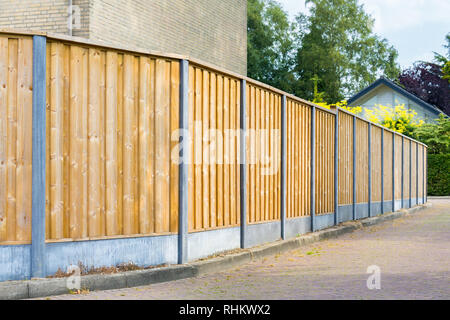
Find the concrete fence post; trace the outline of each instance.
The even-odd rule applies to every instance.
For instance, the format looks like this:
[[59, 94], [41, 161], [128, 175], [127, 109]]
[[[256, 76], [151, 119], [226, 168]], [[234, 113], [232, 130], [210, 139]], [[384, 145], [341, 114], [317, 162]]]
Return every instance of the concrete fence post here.
[[384, 130], [385, 129], [381, 128], [381, 214], [385, 213], [384, 212]]
[[353, 198], [352, 215], [352, 219], [356, 221], [356, 116], [353, 116], [353, 166], [353, 173], [352, 192]]
[[372, 203], [372, 181], [371, 162], [371, 124], [369, 121], [368, 126], [368, 216], [371, 217], [372, 215], [371, 205]]
[[246, 100], [246, 80], [242, 79], [240, 81], [240, 130], [240, 196], [240, 222], [241, 248], [246, 248], [247, 219], [247, 190], [246, 186], [247, 178], [247, 174], [246, 141], [247, 134], [246, 121], [246, 107], [247, 109]]
[[32, 110], [27, 110], [24, 112], [32, 112], [32, 210], [31, 275], [32, 278], [42, 278], [46, 277], [46, 247], [45, 243], [46, 237], [45, 231], [46, 226], [45, 217], [45, 200], [46, 196], [45, 192], [46, 160], [46, 55], [46, 37], [40, 36], [33, 36], [33, 75]]
[[[182, 160], [179, 165], [179, 225], [178, 248], [178, 263], [181, 264], [188, 262], [188, 245], [187, 241], [188, 227], [188, 204], [189, 200], [188, 189], [188, 176], [190, 152], [190, 144], [192, 140], [185, 136], [180, 137], [181, 148], [181, 152], [180, 156]], [[188, 120], [189, 122], [189, 105], [188, 101], [189, 75], [189, 62], [186, 60], [180, 60], [180, 74], [179, 113], [180, 111], [179, 125], [180, 129], [187, 133], [189, 129]]]
[[315, 137], [316, 134], [315, 125], [316, 109], [313, 105], [311, 112], [311, 190], [310, 197], [311, 207], [310, 206], [311, 213], [310, 211], [311, 217], [311, 229], [314, 233], [315, 229], [315, 176], [316, 172], [315, 167], [315, 150], [316, 152]]
[[339, 168], [339, 110], [336, 106], [335, 123], [335, 143], [334, 158], [334, 200], [335, 216], [334, 223], [335, 225], [339, 224]]
[[286, 212], [286, 206], [287, 200], [286, 187], [287, 153], [287, 125], [286, 127], [287, 122], [286, 115], [287, 117], [286, 106], [286, 96], [283, 94], [281, 102], [281, 178], [281, 186], [280, 195], [281, 201], [280, 205], [281, 209], [281, 238], [285, 239]]

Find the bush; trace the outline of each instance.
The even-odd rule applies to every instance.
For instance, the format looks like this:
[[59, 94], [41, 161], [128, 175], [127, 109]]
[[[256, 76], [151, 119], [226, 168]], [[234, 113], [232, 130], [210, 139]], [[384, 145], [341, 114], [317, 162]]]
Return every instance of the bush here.
[[429, 196], [450, 196], [450, 154], [428, 154], [428, 175], [427, 188]]

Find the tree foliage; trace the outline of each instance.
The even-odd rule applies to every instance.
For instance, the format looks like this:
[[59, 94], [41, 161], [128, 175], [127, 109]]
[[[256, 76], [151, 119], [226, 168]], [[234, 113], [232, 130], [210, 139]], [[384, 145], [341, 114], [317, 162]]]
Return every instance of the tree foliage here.
[[428, 153], [433, 154], [450, 154], [450, 118], [441, 114], [436, 123], [426, 123], [416, 129], [413, 137], [429, 146]]
[[307, 0], [306, 2], [310, 7], [310, 14], [299, 14], [294, 22], [290, 22], [287, 15], [275, 0], [248, 0], [248, 76], [272, 85], [300, 97], [318, 102], [334, 103], [340, 101], [346, 96], [359, 90], [368, 85], [381, 75], [393, 78], [398, 76], [399, 71], [396, 61], [398, 52], [386, 41], [372, 32], [373, 20], [364, 10], [357, 0]]
[[447, 57], [437, 53], [435, 53], [434, 62], [418, 61], [411, 67], [404, 70], [399, 76], [398, 81], [406, 90], [412, 93], [428, 103], [434, 105], [440, 109], [446, 114], [450, 114], [450, 32], [446, 37], [447, 44], [443, 46], [448, 49]]
[[248, 19], [247, 23], [248, 33], [247, 39], [248, 43], [247, 53], [248, 57], [248, 62], [247, 72], [248, 76], [288, 92], [293, 92], [292, 86], [295, 82], [295, 78], [293, 72], [294, 56], [293, 54], [295, 46], [293, 37], [294, 31], [294, 27], [290, 22], [286, 13], [277, 2], [270, 0], [248, 0]]

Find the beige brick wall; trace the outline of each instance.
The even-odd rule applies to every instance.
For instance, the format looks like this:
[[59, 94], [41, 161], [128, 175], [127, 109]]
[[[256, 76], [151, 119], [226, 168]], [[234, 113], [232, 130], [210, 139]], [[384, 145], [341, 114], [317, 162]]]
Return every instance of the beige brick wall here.
[[[127, 45], [165, 52], [188, 55], [245, 75], [247, 66], [247, 25], [246, 0], [73, 0], [73, 5], [79, 5], [82, 12], [82, 30], [74, 30], [74, 35], [123, 46]], [[49, 31], [68, 35], [67, 16], [68, 0], [0, 0], [0, 28], [10, 28]]]
[[[0, 29], [4, 28], [7, 29], [30, 30], [50, 32], [68, 35], [68, 0], [0, 0]], [[73, 5], [79, 5], [81, 12], [81, 28], [73, 31], [73, 35], [88, 38], [89, 36], [89, 14], [88, 9], [90, 0], [73, 0]]]

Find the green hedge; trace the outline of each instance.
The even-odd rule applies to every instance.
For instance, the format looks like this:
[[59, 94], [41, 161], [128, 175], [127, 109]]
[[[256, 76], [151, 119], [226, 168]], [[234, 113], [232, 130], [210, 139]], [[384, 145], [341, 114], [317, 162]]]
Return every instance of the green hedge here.
[[427, 180], [428, 194], [430, 196], [450, 196], [450, 154], [429, 154], [428, 157], [428, 182]]

